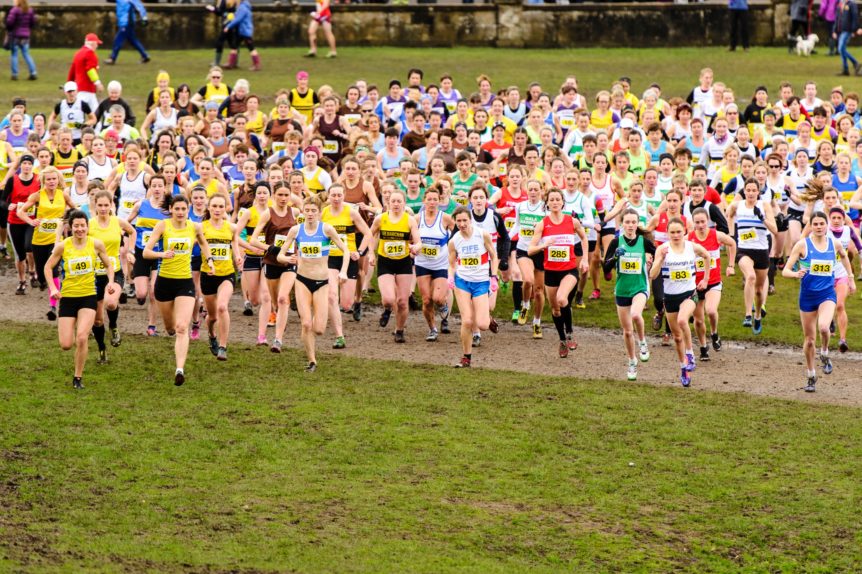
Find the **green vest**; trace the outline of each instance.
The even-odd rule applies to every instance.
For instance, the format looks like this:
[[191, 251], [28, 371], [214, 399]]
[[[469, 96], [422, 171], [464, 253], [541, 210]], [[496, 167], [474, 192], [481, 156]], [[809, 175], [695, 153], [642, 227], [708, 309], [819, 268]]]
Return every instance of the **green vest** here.
[[634, 245], [630, 246], [622, 234], [618, 238], [619, 245], [626, 253], [618, 258], [616, 265], [617, 276], [615, 288], [615, 296], [619, 297], [630, 298], [640, 293], [648, 293], [648, 283], [646, 271], [646, 255], [643, 236], [639, 235]]

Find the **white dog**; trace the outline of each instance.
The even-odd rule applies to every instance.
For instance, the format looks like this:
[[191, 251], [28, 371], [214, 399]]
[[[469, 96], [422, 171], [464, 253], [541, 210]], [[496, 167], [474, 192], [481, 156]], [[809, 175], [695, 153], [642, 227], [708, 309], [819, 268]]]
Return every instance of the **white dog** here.
[[816, 34], [811, 34], [805, 37], [801, 36], [796, 36], [796, 44], [795, 51], [798, 56], [810, 56], [815, 47], [816, 43], [820, 40]]

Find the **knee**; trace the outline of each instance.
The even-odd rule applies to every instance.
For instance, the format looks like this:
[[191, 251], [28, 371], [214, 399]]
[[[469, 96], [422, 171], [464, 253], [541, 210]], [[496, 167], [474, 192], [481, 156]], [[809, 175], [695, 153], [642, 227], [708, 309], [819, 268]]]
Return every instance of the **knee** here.
[[282, 307], [288, 308], [285, 306], [289, 305], [289, 297], [285, 295], [279, 295], [277, 298], [277, 303], [280, 309]]
[[677, 318], [676, 324], [680, 332], [680, 336], [681, 336], [682, 330], [688, 328], [688, 321], [685, 319], [681, 318]]
[[569, 303], [567, 298], [558, 297], [556, 300], [556, 304], [559, 309], [566, 307]]
[[490, 317], [485, 317], [475, 321], [477, 328], [482, 331], [488, 330], [490, 325]]
[[184, 324], [177, 324], [175, 327], [175, 333], [177, 337], [185, 336], [188, 332], [188, 326]]
[[396, 299], [396, 305], [399, 310], [404, 310], [408, 308], [408, 298], [398, 297]]
[[227, 303], [219, 303], [217, 306], [217, 313], [220, 314], [228, 314], [228, 307]]
[[85, 347], [88, 343], [89, 333], [78, 333], [76, 336], [76, 345], [79, 347]]
[[301, 328], [305, 331], [311, 332], [313, 329], [313, 322], [311, 318], [307, 319], [306, 320], [305, 318], [301, 320]]
[[633, 328], [628, 326], [624, 326], [626, 327], [623, 327], [623, 332], [624, 340], [633, 336]]
[[67, 351], [71, 349], [73, 345], [71, 341], [60, 341], [60, 346], [63, 351]]
[[315, 336], [322, 336], [325, 332], [325, 327], [314, 326], [312, 329]]
[[752, 273], [753, 274], [746, 274], [744, 277], [744, 282], [748, 285], [754, 285], [756, 281], [756, 275]]

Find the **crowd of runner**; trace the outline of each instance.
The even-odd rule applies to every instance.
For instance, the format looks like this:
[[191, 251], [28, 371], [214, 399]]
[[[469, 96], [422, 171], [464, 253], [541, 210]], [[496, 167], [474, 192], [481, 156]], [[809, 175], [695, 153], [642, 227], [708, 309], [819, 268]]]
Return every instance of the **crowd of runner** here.
[[719, 314], [723, 276], [742, 275], [745, 308], [732, 311], [756, 335], [762, 332], [776, 273], [800, 278], [799, 304], [806, 360], [806, 391], [815, 391], [818, 334], [820, 369], [831, 374], [830, 337], [837, 330], [840, 352], [848, 351], [846, 298], [856, 287], [850, 261], [858, 252], [862, 204], [858, 94], [835, 89], [822, 100], [813, 81], [798, 87], [782, 82], [775, 97], [762, 85], [752, 95], [735, 93], [705, 68], [690, 93], [667, 97], [655, 83], [636, 96], [625, 76], [587, 101], [573, 76], [554, 86], [494, 86], [490, 78], [426, 78], [418, 68], [382, 87], [357, 80], [346, 86], [312, 88], [306, 71], [273, 99], [254, 93], [246, 79], [226, 86], [221, 69], [213, 66], [203, 87], [173, 83], [167, 72], [159, 72], [140, 123], [114, 80], [100, 103], [67, 81], [64, 96], [52, 109], [38, 113], [17, 97], [0, 125], [1, 257], [12, 244], [18, 277], [17, 295], [45, 297], [48, 320], [57, 320], [61, 347], [76, 348], [73, 386], [81, 389], [90, 333], [95, 338], [101, 363], [107, 361], [106, 341], [120, 347], [119, 315], [123, 304], [147, 306], [148, 336], [174, 335], [177, 386], [183, 384], [188, 346], [204, 332], [214, 357], [226, 361], [230, 329], [229, 301], [236, 290], [243, 296], [243, 315], [259, 317], [256, 344], [281, 353], [290, 311], [298, 311], [309, 372], [317, 368], [316, 339], [331, 329], [334, 349], [346, 348], [343, 320], [363, 321], [363, 300], [376, 286], [383, 304], [378, 326], [392, 329], [394, 344], [406, 343], [408, 313], [420, 310], [427, 326], [424, 345], [450, 332], [450, 312], [458, 309], [462, 354], [455, 367], [468, 368], [487, 331], [498, 332], [493, 310], [502, 294], [513, 299], [512, 324], [527, 325], [533, 339], [543, 339], [542, 317], [547, 298], [562, 359], [577, 349], [572, 310], [607, 304], [600, 278], [615, 282], [613, 297], [623, 334], [628, 380], [636, 380], [638, 364], [651, 358], [643, 314], [652, 299], [652, 328], [663, 332], [661, 344], [676, 346], [680, 383], [687, 388], [697, 364], [721, 349]]

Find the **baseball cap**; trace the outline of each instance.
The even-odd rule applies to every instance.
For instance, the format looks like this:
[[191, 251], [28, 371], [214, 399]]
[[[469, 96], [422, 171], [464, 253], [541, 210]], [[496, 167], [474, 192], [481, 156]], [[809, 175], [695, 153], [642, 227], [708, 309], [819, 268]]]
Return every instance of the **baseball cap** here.
[[498, 129], [496, 128], [500, 128], [504, 130], [505, 132], [506, 128], [506, 127], [504, 123], [500, 122], [495, 122], [492, 127], [492, 131]]
[[88, 42], [96, 42], [96, 43], [101, 45], [103, 43], [95, 33], [88, 33], [85, 37], [85, 41]]
[[63, 92], [77, 91], [78, 89], [76, 82], [72, 81], [67, 81], [63, 87]]
[[636, 126], [634, 126], [634, 122], [629, 118], [623, 118], [620, 122], [619, 127], [622, 129], [632, 129]]
[[22, 155], [19, 161], [19, 164], [25, 162], [29, 162], [32, 164], [36, 163], [35, 162], [35, 158], [31, 155], [27, 154], [23, 155]]
[[299, 71], [296, 75], [296, 79], [299, 80], [306, 79], [310, 78], [308, 72], [304, 71]]

